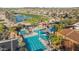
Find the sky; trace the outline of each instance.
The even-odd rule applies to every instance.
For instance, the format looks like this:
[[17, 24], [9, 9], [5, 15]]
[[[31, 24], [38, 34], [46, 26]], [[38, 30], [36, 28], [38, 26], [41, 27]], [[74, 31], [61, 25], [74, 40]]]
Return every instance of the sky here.
[[0, 0], [0, 7], [79, 7], [79, 0]]

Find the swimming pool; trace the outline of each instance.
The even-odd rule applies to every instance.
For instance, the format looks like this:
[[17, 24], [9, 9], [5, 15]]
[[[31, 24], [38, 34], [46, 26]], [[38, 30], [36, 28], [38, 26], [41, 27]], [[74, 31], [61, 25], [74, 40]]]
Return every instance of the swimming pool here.
[[26, 29], [20, 29], [22, 30], [16, 32], [20, 35], [23, 35], [28, 34], [28, 30]]
[[45, 34], [41, 34], [43, 35], [40, 35], [40, 38], [44, 39], [42, 40], [47, 40], [48, 41], [49, 40], [49, 36]]
[[50, 32], [54, 32], [57, 31], [57, 28], [55, 27], [50, 27], [49, 30]]
[[33, 32], [37, 32], [40, 38], [45, 39], [43, 40], [48, 40], [49, 36], [46, 34], [47, 33], [41, 30], [36, 30]]
[[28, 37], [24, 38], [24, 41], [29, 52], [30, 51], [42, 51], [46, 49], [46, 47], [40, 42], [39, 37], [37, 34], [36, 36]]
[[36, 32], [40, 34], [46, 34], [44, 31], [40, 30], [34, 30], [34, 32]]
[[[47, 39], [46, 35], [39, 36], [39, 34], [36, 35], [28, 37], [24, 37], [24, 41], [26, 45], [26, 47], [28, 50], [29, 51], [42, 51], [46, 49], [46, 47], [41, 43], [43, 42], [40, 42], [39, 38], [43, 38], [43, 39], [47, 40]], [[20, 31], [19, 30], [20, 35], [22, 35], [26, 34], [24, 30]], [[45, 34], [45, 33], [41, 31], [40, 35], [41, 34]], [[36, 32], [38, 32], [37, 30]]]

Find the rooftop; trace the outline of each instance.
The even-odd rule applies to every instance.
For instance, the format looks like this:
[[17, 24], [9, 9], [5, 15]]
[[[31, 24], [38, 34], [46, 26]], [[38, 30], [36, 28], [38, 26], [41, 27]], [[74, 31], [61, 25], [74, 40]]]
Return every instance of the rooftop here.
[[66, 37], [70, 39], [76, 43], [78, 43], [79, 45], [79, 32], [74, 30], [75, 29], [64, 29], [56, 33], [62, 34], [61, 35]]

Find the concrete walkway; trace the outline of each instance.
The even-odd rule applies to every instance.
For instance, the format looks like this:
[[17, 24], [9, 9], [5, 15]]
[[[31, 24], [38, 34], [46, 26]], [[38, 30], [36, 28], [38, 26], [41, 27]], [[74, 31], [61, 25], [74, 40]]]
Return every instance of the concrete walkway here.
[[39, 40], [43, 43], [41, 44], [45, 44], [43, 45], [47, 47], [47, 50], [44, 51], [51, 51], [51, 49], [48, 45], [48, 41], [47, 41], [43, 39], [39, 38]]

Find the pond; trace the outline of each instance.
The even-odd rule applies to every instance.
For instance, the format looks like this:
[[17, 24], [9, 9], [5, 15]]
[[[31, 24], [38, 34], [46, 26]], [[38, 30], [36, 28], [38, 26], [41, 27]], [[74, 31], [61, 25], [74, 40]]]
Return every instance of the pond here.
[[31, 16], [29, 16], [18, 14], [16, 16], [15, 14], [16, 23], [24, 21], [25, 19], [29, 19], [33, 17]]

